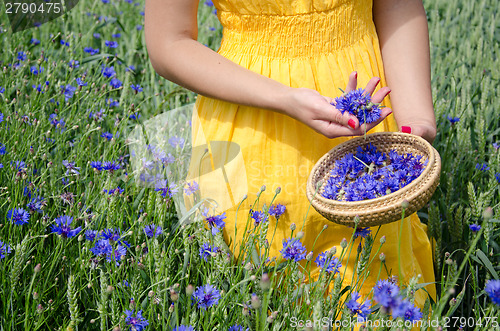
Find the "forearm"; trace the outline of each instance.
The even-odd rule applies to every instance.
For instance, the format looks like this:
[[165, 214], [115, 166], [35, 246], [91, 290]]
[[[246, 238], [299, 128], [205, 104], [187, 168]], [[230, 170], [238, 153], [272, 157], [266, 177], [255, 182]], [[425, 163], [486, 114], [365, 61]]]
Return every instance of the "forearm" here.
[[180, 39], [156, 47], [156, 52], [163, 54], [150, 57], [155, 70], [163, 77], [202, 95], [227, 101], [244, 105], [268, 109], [280, 112], [284, 112], [282, 101], [290, 88], [276, 81], [253, 72], [234, 63], [192, 39]]
[[421, 0], [375, 0], [373, 11], [374, 20], [379, 38], [387, 83], [391, 90], [391, 101], [396, 120], [399, 126], [419, 124], [425, 125], [430, 132], [426, 132], [426, 138], [431, 141], [434, 139], [436, 127], [431, 90], [429, 44], [428, 29], [426, 15]]

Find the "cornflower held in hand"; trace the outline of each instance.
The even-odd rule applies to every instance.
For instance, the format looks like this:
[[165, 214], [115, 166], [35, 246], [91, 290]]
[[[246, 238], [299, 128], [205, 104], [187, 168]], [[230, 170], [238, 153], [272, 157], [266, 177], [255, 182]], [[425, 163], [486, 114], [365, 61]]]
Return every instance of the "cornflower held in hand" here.
[[81, 227], [76, 227], [78, 228], [72, 229], [70, 226], [73, 220], [73, 217], [64, 215], [58, 218], [54, 219], [56, 224], [52, 225], [52, 233], [56, 233], [58, 234], [64, 238], [70, 238], [75, 236], [81, 231]]
[[306, 257], [306, 249], [303, 245], [298, 239], [294, 238], [291, 238], [287, 240], [283, 238], [283, 249], [279, 251], [283, 256], [284, 259], [288, 260], [292, 260], [296, 262], [300, 261]]
[[134, 317], [134, 310], [125, 310], [124, 314], [125, 313], [126, 317], [125, 319], [126, 325], [130, 326], [130, 330], [140, 331], [144, 330], [147, 325], [148, 327], [149, 323], [142, 315], [142, 310], [138, 311]]
[[220, 297], [220, 292], [213, 286], [209, 284], [197, 288], [193, 295], [194, 298], [199, 308], [205, 310], [208, 308], [218, 304]]
[[357, 117], [360, 124], [377, 122], [381, 115], [381, 109], [379, 104], [372, 103], [370, 95], [366, 93], [364, 89], [360, 88], [343, 94], [343, 96], [335, 98], [335, 106], [342, 114], [347, 111], [349, 113]]

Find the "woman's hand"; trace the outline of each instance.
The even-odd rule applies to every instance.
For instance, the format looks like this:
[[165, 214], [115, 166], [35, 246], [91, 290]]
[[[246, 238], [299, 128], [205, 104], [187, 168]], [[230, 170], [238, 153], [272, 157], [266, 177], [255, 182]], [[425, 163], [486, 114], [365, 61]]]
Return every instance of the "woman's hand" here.
[[[382, 108], [381, 116], [379, 120], [373, 123], [360, 125], [358, 119], [347, 112], [343, 114], [332, 105], [335, 99], [324, 96], [314, 90], [303, 88], [294, 88], [290, 90], [290, 94], [285, 98], [288, 102], [285, 106], [286, 110], [286, 114], [302, 122], [318, 132], [329, 138], [334, 138], [342, 136], [352, 136], [361, 135], [373, 128], [392, 112], [390, 108]], [[380, 80], [378, 77], [374, 77], [368, 83], [365, 88], [366, 93], [372, 95], [372, 102], [379, 103], [390, 93], [390, 89], [387, 87], [380, 88], [374, 95], [373, 93]], [[349, 92], [357, 88], [357, 73], [354, 72], [350, 74], [348, 83], [345, 92]]]
[[400, 129], [401, 132], [414, 134], [423, 138], [432, 144], [436, 136], [436, 127], [435, 123], [417, 122], [410, 122], [401, 124]]

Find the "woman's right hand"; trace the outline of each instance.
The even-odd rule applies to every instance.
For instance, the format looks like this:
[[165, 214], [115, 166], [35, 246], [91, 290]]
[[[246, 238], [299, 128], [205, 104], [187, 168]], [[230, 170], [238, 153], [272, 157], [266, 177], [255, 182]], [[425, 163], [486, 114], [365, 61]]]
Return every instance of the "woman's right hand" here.
[[[359, 125], [358, 119], [347, 112], [343, 114], [331, 104], [335, 102], [333, 98], [327, 97], [314, 90], [305, 88], [292, 88], [286, 97], [285, 110], [286, 114], [302, 122], [321, 134], [329, 138], [334, 138], [342, 136], [354, 136], [361, 135], [373, 128], [389, 115], [392, 111], [387, 107], [382, 108], [380, 119], [374, 123]], [[372, 102], [379, 103], [390, 93], [389, 87], [383, 87], [374, 94], [373, 93], [380, 80], [378, 77], [373, 77], [368, 83], [365, 88], [366, 93], [372, 95]], [[348, 83], [345, 92], [349, 92], [357, 88], [357, 73], [354, 72], [350, 74]]]

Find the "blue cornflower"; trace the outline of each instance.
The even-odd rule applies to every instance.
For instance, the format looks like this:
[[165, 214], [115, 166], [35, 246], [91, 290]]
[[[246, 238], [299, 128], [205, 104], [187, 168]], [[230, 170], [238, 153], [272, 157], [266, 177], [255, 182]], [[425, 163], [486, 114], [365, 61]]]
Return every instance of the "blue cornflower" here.
[[351, 298], [346, 304], [346, 306], [350, 311], [353, 315], [358, 315], [358, 321], [360, 318], [364, 321], [371, 312], [370, 305], [370, 300], [366, 300], [361, 305], [358, 301], [361, 297], [359, 293], [354, 291], [351, 294]]
[[216, 245], [212, 246], [210, 244], [206, 243], [205, 243], [200, 247], [199, 251], [200, 257], [207, 261], [207, 258], [211, 257], [216, 253], [220, 250], [219, 247], [215, 246]]
[[119, 105], [119, 101], [118, 100], [114, 100], [111, 98], [107, 99], [106, 98], [106, 102], [109, 106], [110, 107], [117, 107]]
[[35, 38], [31, 38], [30, 40], [30, 44], [36, 45], [40, 44], [40, 40], [39, 40]]
[[17, 225], [20, 225], [27, 224], [30, 217], [30, 214], [25, 210], [21, 208], [16, 208], [8, 211], [7, 215], [7, 219], [11, 221], [13, 223]]
[[100, 50], [98, 49], [94, 49], [91, 47], [85, 47], [84, 50], [84, 52], [91, 54], [89, 55], [94, 55], [98, 53], [99, 53]]
[[31, 73], [35, 75], [39, 75], [38, 74], [43, 72], [44, 71], [44, 67], [43, 66], [39, 66], [38, 68], [35, 66], [31, 66], [30, 69]]
[[85, 232], [85, 236], [86, 240], [90, 241], [94, 241], [98, 236], [98, 231], [96, 230], [88, 230], [86, 231]]
[[76, 80], [78, 86], [87, 86], [88, 84], [81, 79], [82, 78], [77, 77]]
[[261, 211], [251, 211], [252, 214], [251, 217], [254, 221], [254, 225], [257, 226], [261, 223], [267, 221], [268, 219], [268, 215]]
[[159, 191], [160, 192], [162, 197], [166, 197], [170, 198], [174, 196], [178, 191], [178, 187], [177, 189], [175, 183], [168, 185], [168, 181], [166, 180], [157, 180], [155, 184], [155, 191]]
[[447, 116], [447, 118], [450, 123], [450, 124], [454, 125], [455, 123], [459, 122], [460, 118], [459, 117], [455, 117]]
[[378, 302], [382, 306], [386, 308], [391, 309], [397, 306], [400, 302], [399, 291], [399, 287], [395, 284], [387, 280], [379, 280], [373, 289], [374, 291], [374, 295], [373, 299]]
[[109, 240], [105, 239], [101, 239], [95, 243], [94, 247], [90, 249], [91, 252], [98, 256], [106, 256], [111, 255], [113, 250]]
[[131, 119], [135, 120], [140, 118], [141, 116], [141, 114], [137, 112], [134, 113], [129, 116], [129, 119]]
[[120, 38], [121, 37], [121, 33], [116, 33], [111, 35], [113, 36], [111, 37], [116, 38]]
[[485, 287], [485, 291], [496, 305], [500, 305], [500, 280], [490, 280], [486, 283]]
[[111, 242], [117, 242], [120, 240], [121, 236], [121, 231], [120, 229], [116, 229], [108, 228], [101, 231], [101, 236], [105, 239], [110, 241]]
[[205, 218], [205, 220], [209, 225], [211, 227], [211, 231], [213, 235], [216, 235], [219, 231], [220, 230], [225, 227], [225, 222], [224, 220], [226, 217], [225, 211], [223, 214], [219, 215], [209, 216]]
[[64, 215], [58, 218], [54, 219], [56, 224], [52, 225], [52, 233], [56, 233], [60, 235], [64, 238], [70, 238], [76, 236], [81, 230], [81, 226], [74, 229], [73, 230], [70, 226], [73, 220], [73, 217]]
[[108, 255], [106, 259], [109, 263], [110, 262], [114, 260], [117, 266], [119, 266], [119, 262], [122, 258], [122, 256], [125, 256], [127, 251], [126, 252], [126, 248], [120, 244], [118, 244], [111, 254]]
[[134, 310], [130, 311], [131, 310], [125, 310], [124, 314], [125, 313], [126, 317], [125, 319], [126, 325], [130, 326], [130, 330], [140, 331], [144, 330], [145, 327], [149, 325], [148, 321], [142, 316], [142, 310], [138, 311], [134, 317]]
[[[0, 155], [5, 155], [6, 153], [6, 146], [4, 144], [0, 143]], [[1, 123], [1, 119], [3, 118], [3, 116], [0, 112], [0, 121]]]
[[195, 331], [195, 329], [190, 325], [179, 325], [178, 327], [174, 327], [173, 331]]
[[123, 85], [121, 81], [115, 77], [116, 78], [112, 78], [110, 82], [110, 86], [116, 89], [122, 87], [122, 85]]
[[371, 234], [371, 231], [369, 227], [361, 228], [362, 227], [357, 227], [354, 233], [354, 239], [358, 237], [366, 238], [367, 236]]
[[97, 39], [100, 39], [101, 37], [102, 36], [98, 33], [93, 33], [93, 37]]
[[118, 43], [115, 41], [110, 41], [106, 40], [105, 43], [106, 46], [110, 48], [116, 48], [118, 47]]
[[395, 318], [401, 317], [406, 321], [414, 321], [421, 320], [422, 316], [423, 316], [419, 308], [415, 306], [409, 301], [405, 299], [405, 300], [400, 301], [400, 303], [392, 309], [392, 317]]
[[130, 71], [134, 72], [136, 69], [134, 65], [129, 65], [131, 66], [126, 67], [125, 71], [129, 72]]
[[68, 47], [70, 46], [69, 42], [61, 39], [60, 42], [61, 45]]
[[102, 169], [102, 170], [113, 171], [118, 170], [122, 167], [114, 161], [105, 161], [101, 163]]
[[481, 163], [483, 164], [477, 163], [475, 167], [478, 170], [482, 171], [486, 171], [490, 169], [487, 164], [488, 163]]
[[40, 93], [44, 93], [43, 88], [41, 84], [37, 84], [39, 85], [32, 85], [32, 88], [35, 89], [36, 89], [36, 91]]
[[[500, 147], [500, 144], [498, 142], [494, 142], [493, 144], [492, 142], [492, 146], [495, 148], [496, 152]], [[2, 93], [1, 90], [1, 86], [0, 89], [0, 93]]]
[[185, 141], [184, 138], [180, 137], [178, 137], [174, 136], [174, 137], [169, 138], [168, 143], [174, 148], [176, 148], [178, 145], [181, 149], [183, 146]]
[[480, 231], [481, 227], [480, 225], [476, 224], [470, 224], [469, 227], [472, 232], [476, 232]]
[[364, 91], [366, 90], [360, 88], [347, 93], [342, 96], [335, 99], [335, 107], [343, 113], [347, 111], [351, 114], [357, 117], [360, 124], [367, 123], [371, 123], [375, 122], [380, 118], [381, 114], [381, 110], [378, 104], [371, 103], [371, 96]]
[[236, 325], [231, 326], [228, 330], [229, 331], [250, 331], [250, 329], [248, 328], [244, 328], [243, 326], [235, 324]]
[[123, 193], [124, 191], [125, 190], [119, 187], [118, 187], [114, 189], [108, 189], [110, 190], [104, 189], [103, 188], [103, 192], [108, 194], [111, 195], [118, 195]]
[[70, 60], [68, 63], [68, 66], [71, 68], [75, 69], [79, 67], [80, 65], [79, 66], [79, 61], [74, 60]]
[[328, 252], [323, 252], [319, 254], [315, 260], [315, 262], [319, 268], [324, 269], [329, 273], [338, 273], [340, 268], [342, 267], [342, 265], [337, 257], [333, 256], [329, 258], [328, 257]]
[[0, 92], [2, 95], [5, 91], [5, 88], [0, 86]]
[[137, 31], [141, 31], [143, 29], [143, 25], [139, 24], [138, 25], [137, 23], [136, 28]]
[[278, 203], [274, 205], [274, 204], [270, 206], [269, 211], [268, 210], [269, 215], [273, 215], [276, 219], [279, 219], [280, 216], [283, 215], [286, 209], [287, 208], [283, 205]]
[[158, 225], [152, 224], [150, 225], [145, 226], [144, 231], [148, 238], [156, 237], [161, 235], [163, 232], [162, 227]]
[[92, 161], [91, 163], [90, 161], [90, 166], [93, 168], [99, 170], [97, 171], [101, 171], [103, 169], [102, 167], [102, 163], [99, 161]]
[[495, 176], [496, 179], [499, 184], [500, 184], [500, 173], [496, 173]]
[[106, 138], [108, 141], [112, 139], [113, 138], [113, 134], [108, 132], [105, 132], [101, 134], [101, 137]]
[[7, 244], [0, 240], [0, 259], [6, 258], [7, 254], [11, 253], [11, 247]]
[[17, 60], [20, 61], [25, 61], [27, 58], [26, 53], [22, 51], [21, 51], [17, 53]]
[[103, 66], [101, 72], [105, 77], [110, 78], [114, 77], [116, 74], [114, 67], [115, 66], [107, 67]]
[[40, 197], [41, 196], [37, 196], [32, 198], [31, 197], [31, 201], [27, 203], [27, 208], [33, 212], [38, 211], [36, 212], [42, 213], [43, 211], [43, 207], [47, 204], [44, 198]]
[[76, 167], [75, 164], [66, 160], [63, 160], [62, 162], [63, 166], [65, 166], [67, 170], [65, 174], [67, 175], [70, 173], [78, 175], [81, 173], [77, 170], [80, 170], [80, 167]]
[[136, 85], [132, 84], [131, 87], [135, 92], [137, 94], [138, 92], [142, 92], [143, 90], [143, 88], [138, 84]]
[[305, 258], [306, 254], [306, 249], [299, 240], [294, 238], [291, 238], [287, 240], [283, 238], [283, 247], [281, 251], [280, 249], [280, 252], [283, 256], [284, 259], [289, 260], [293, 260], [297, 262]]
[[205, 310], [210, 307], [218, 304], [220, 297], [220, 292], [213, 286], [209, 284], [197, 288], [193, 295], [194, 298], [199, 308]]
[[187, 196], [188, 196], [196, 192], [199, 188], [199, 186], [196, 181], [191, 181], [193, 182], [188, 182], [186, 185], [188, 186], [184, 188], [184, 191]]
[[61, 86], [63, 94], [64, 94], [65, 98], [66, 102], [67, 101], [73, 97], [75, 92], [77, 88], [72, 86], [72, 85], [69, 84], [65, 86]]
[[214, 5], [212, 1], [211, 0], [207, 0], [204, 2], [204, 6], [205, 5], [209, 7], [213, 7]]
[[11, 165], [15, 164], [14, 169], [15, 167], [16, 171], [22, 171], [27, 169], [27, 166], [25, 162], [20, 160], [16, 161], [13, 163], [11, 160]]

